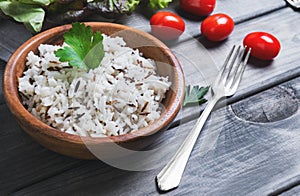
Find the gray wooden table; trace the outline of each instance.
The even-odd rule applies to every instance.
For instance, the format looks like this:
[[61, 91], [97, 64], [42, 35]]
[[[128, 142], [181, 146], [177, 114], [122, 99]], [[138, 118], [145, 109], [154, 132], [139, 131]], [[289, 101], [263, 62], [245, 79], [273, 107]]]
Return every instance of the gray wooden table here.
[[[281, 42], [282, 49], [279, 55], [274, 61], [266, 62], [251, 59], [248, 66], [237, 94], [227, 100], [225, 104], [220, 104], [207, 123], [195, 146], [186, 169], [180, 186], [165, 195], [295, 195], [300, 194], [300, 111], [299, 107], [300, 89], [300, 13], [288, 7], [283, 0], [241, 0], [237, 1], [217, 0], [217, 5], [214, 13], [225, 13], [233, 17], [236, 25], [233, 33], [227, 40], [220, 43], [212, 43], [207, 41], [201, 36], [199, 29], [202, 19], [195, 19], [181, 12], [177, 0], [168, 9], [177, 13], [183, 17], [186, 23], [186, 32], [176, 43], [169, 43], [170, 47], [178, 57], [182, 64], [187, 84], [208, 85], [214, 78], [225, 57], [232, 45], [241, 44], [244, 36], [248, 33], [254, 31], [266, 31], [276, 35]], [[154, 178], [162, 167], [158, 167], [148, 171], [128, 171], [115, 168], [99, 160], [91, 161], [75, 159], [57, 154], [46, 149], [35, 142], [19, 127], [8, 109], [3, 96], [2, 85], [3, 72], [10, 55], [25, 41], [33, 35], [21, 25], [7, 20], [0, 20], [0, 73], [1, 77], [0, 94], [0, 195], [10, 194], [15, 195], [155, 195], [162, 194], [157, 190]], [[153, 145], [158, 145], [167, 142], [167, 152], [171, 156], [192, 126], [202, 110], [204, 106], [195, 106], [182, 109], [172, 125]], [[152, 13], [146, 8], [140, 8], [132, 15], [123, 17], [116, 22], [144, 30], [149, 32], [149, 19]], [[166, 156], [160, 162], [165, 163], [170, 156]]]

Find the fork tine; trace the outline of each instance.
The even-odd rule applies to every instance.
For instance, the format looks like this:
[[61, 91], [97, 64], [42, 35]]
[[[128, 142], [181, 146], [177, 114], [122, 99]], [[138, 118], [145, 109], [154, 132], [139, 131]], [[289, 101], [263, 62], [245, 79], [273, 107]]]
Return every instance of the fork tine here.
[[237, 50], [236, 50], [233, 58], [232, 59], [227, 72], [227, 76], [223, 78], [223, 82], [226, 82], [227, 81], [229, 77], [234, 64], [237, 58], [240, 53], [240, 50], [241, 46], [238, 46]]
[[233, 73], [234, 74], [230, 73], [227, 75], [231, 74], [232, 76], [228, 83], [226, 84], [231, 87], [235, 79], [235, 75], [236, 76], [238, 71], [241, 66], [240, 66], [243, 60], [243, 59], [245, 56], [246, 47], [244, 47], [240, 52], [238, 51], [239, 52], [238, 55], [238, 60], [236, 64], [237, 64], [237, 67], [236, 65]]
[[220, 70], [216, 80], [215, 82], [220, 82], [220, 81], [222, 77], [225, 73], [226, 68], [229, 61], [235, 49], [236, 45], [234, 45], [231, 50], [227, 57], [226, 58], [226, 59]]
[[[229, 85], [234, 89], [237, 89], [242, 77], [245, 70], [246, 66], [247, 63], [251, 52], [251, 48], [247, 49], [247, 45], [244, 49], [243, 53], [242, 53], [241, 60], [238, 65], [236, 69], [236, 73], [235, 71], [234, 76], [232, 79], [232, 81], [233, 83]], [[240, 66], [241, 68], [240, 72], [237, 71]], [[243, 56], [244, 58], [244, 60], [242, 60]]]

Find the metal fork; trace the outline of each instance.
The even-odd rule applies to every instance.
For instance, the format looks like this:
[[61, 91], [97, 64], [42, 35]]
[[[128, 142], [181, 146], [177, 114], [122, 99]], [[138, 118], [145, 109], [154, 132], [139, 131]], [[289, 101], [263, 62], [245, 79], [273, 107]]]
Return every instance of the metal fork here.
[[221, 98], [230, 96], [234, 95], [238, 88], [240, 82], [248, 60], [250, 53], [251, 49], [244, 48], [233, 46], [222, 67], [216, 79], [211, 86], [212, 99], [210, 101], [207, 105], [197, 122], [185, 140], [172, 158], [156, 177], [158, 188], [163, 191], [167, 191], [177, 187], [179, 184], [184, 170], [194, 145], [208, 117], [215, 105]]
[[288, 4], [295, 8], [299, 9], [300, 7], [300, 0], [286, 0]]

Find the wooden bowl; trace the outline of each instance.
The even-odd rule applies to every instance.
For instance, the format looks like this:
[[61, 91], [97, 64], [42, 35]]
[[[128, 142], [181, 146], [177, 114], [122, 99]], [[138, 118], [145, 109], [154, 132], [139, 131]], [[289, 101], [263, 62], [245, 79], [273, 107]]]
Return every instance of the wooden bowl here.
[[[63, 34], [71, 28], [71, 25], [66, 25], [53, 28], [43, 32], [31, 38], [17, 49], [8, 62], [5, 69], [3, 86], [5, 99], [10, 110], [15, 117], [22, 128], [35, 140], [45, 147], [56, 152], [73, 157], [84, 159], [95, 159], [95, 155], [89, 150], [92, 148], [102, 149], [106, 155], [112, 157], [121, 155], [110, 152], [110, 143], [118, 144], [124, 147], [136, 150], [142, 149], [151, 143], [158, 133], [165, 129], [176, 116], [181, 106], [184, 96], [184, 90], [185, 86], [183, 73], [179, 62], [169, 48], [164, 44], [149, 34], [126, 26], [110, 23], [90, 22], [85, 24], [89, 26], [95, 31], [100, 31], [105, 34], [115, 36], [115, 35], [123, 37], [128, 46], [139, 49], [143, 54], [144, 57], [151, 58], [157, 61], [157, 71], [159, 75], [168, 76], [172, 84], [170, 90], [166, 93], [166, 97], [163, 102], [165, 108], [160, 117], [148, 126], [133, 132], [118, 136], [113, 136], [105, 138], [99, 138], [83, 137], [66, 133], [49, 126], [38, 119], [28, 112], [21, 102], [18, 90], [18, 79], [24, 71], [27, 54], [31, 51], [36, 53], [37, 49], [40, 44], [61, 44], [63, 41]], [[164, 63], [171, 65], [166, 67]]]

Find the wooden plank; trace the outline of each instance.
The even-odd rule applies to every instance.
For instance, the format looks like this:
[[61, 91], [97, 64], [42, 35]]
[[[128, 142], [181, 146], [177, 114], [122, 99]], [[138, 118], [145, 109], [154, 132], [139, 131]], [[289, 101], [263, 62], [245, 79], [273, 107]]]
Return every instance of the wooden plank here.
[[2, 80], [4, 72], [5, 66], [6, 63], [4, 61], [0, 60], [0, 81], [1, 79], [0, 86], [0, 106], [2, 103], [3, 105], [5, 101], [4, 100], [3, 89]]
[[[222, 12], [227, 14], [233, 17], [234, 21], [238, 23], [252, 17], [255, 17], [271, 11], [282, 8], [286, 6], [285, 2], [282, 0], [264, 0], [253, 2], [253, 0], [241, 0], [236, 2], [228, 1], [217, 1], [216, 7], [214, 13]], [[24, 26], [20, 24], [17, 24], [7, 20], [0, 20], [0, 48], [1, 50], [0, 55], [0, 59], [7, 61], [10, 56], [17, 48], [19, 46], [32, 36], [30, 32], [26, 30]], [[139, 8], [141, 9], [136, 10], [133, 14], [129, 16], [125, 16], [115, 22], [142, 29], [149, 32], [149, 19], [153, 13], [153, 10], [148, 9], [144, 7]], [[189, 15], [183, 12], [179, 9], [178, 1], [174, 1], [167, 10], [170, 10], [177, 13], [183, 17], [186, 23], [186, 33], [190, 36], [196, 36], [200, 34], [200, 29], [199, 31], [200, 24], [203, 18], [195, 17]], [[251, 9], [247, 8], [251, 7]]]
[[[230, 15], [234, 20], [236, 24], [249, 19], [255, 17], [286, 7], [285, 1], [279, 0], [263, 0], [259, 1], [247, 0], [233, 1], [225, 0], [223, 1], [216, 1], [216, 6], [212, 14], [217, 13], [224, 13]], [[190, 36], [200, 36], [200, 25], [202, 21], [205, 17], [198, 17], [187, 13], [180, 9], [179, 1], [174, 1], [168, 8], [164, 9], [175, 13], [179, 15], [184, 19], [186, 26], [185, 32]], [[130, 16], [121, 18], [118, 22], [123, 23], [130, 26], [143, 29], [150, 32], [149, 27], [149, 21], [151, 16], [156, 12], [146, 7], [142, 7]]]
[[300, 191], [299, 186], [300, 188], [300, 177], [298, 176], [296, 176], [282, 183], [279, 188], [273, 190], [275, 190], [269, 195], [271, 196], [282, 195], [286, 196], [299, 195]]
[[[199, 38], [200, 44], [193, 40], [182, 42], [178, 45], [172, 47], [172, 49], [178, 56], [182, 64], [187, 84], [199, 84], [204, 86], [211, 83], [217, 75], [217, 71], [222, 64], [227, 54], [233, 45], [242, 43], [243, 37], [250, 32], [255, 31], [265, 31], [273, 34], [281, 41], [281, 53], [272, 61], [261, 61], [251, 58], [237, 93], [234, 97], [230, 98], [227, 103], [232, 103], [242, 98], [263, 90], [282, 82], [300, 75], [299, 55], [300, 49], [298, 46], [300, 41], [300, 23], [296, 22], [300, 20], [300, 15], [289, 8], [286, 8], [265, 16], [260, 17], [253, 20], [246, 21], [236, 26], [234, 32], [225, 42], [214, 44], [201, 37]], [[185, 111], [187, 115], [183, 114], [183, 117], [197, 116], [203, 107], [198, 107], [198, 109], [193, 107]], [[214, 64], [209, 63], [213, 60]]]
[[1, 126], [0, 131], [0, 185], [0, 195], [5, 195], [5, 194], [36, 182], [53, 175], [60, 173], [69, 168], [79, 164], [81, 160], [74, 159], [51, 152], [38, 144], [34, 141], [19, 127], [5, 104], [0, 104], [0, 122]]
[[0, 27], [1, 25], [0, 32], [0, 59], [5, 60], [3, 61], [8, 61], [9, 58], [14, 51], [29, 38], [33, 36], [32, 35], [22, 24], [18, 24], [9, 20], [0, 20]]
[[[292, 187], [292, 188], [287, 190], [284, 192], [280, 194], [277, 195], [284, 196], [292, 196], [299, 195], [300, 191], [300, 186], [294, 186], [296, 187]], [[298, 185], [300, 184], [299, 182]]]
[[[214, 111], [201, 134], [193, 151], [179, 187], [164, 195], [266, 195], [281, 192], [282, 187], [300, 180], [300, 137], [298, 133], [300, 123], [299, 119], [300, 115], [300, 78], [298, 78], [243, 100], [225, 108]], [[132, 194], [139, 195], [153, 195], [158, 193], [154, 181], [156, 175], [162, 166], [150, 171], [130, 172], [107, 166], [100, 162], [86, 162], [78, 168], [74, 168], [54, 177], [25, 188], [14, 193], [16, 195], [38, 195], [46, 193], [50, 195], [74, 194], [81, 195], [128, 195]], [[167, 131], [166, 135], [160, 139], [162, 143], [168, 141], [164, 155], [152, 157], [162, 163], [166, 162], [176, 149], [195, 122], [191, 121], [178, 127]], [[269, 122], [262, 122], [271, 110], [278, 111], [292, 105], [298, 107], [296, 111], [283, 119], [274, 118], [269, 115]], [[257, 109], [257, 104], [264, 108], [259, 118], [256, 113], [246, 119], [236, 110], [242, 106], [249, 111]], [[258, 102], [253, 104], [253, 99]]]

